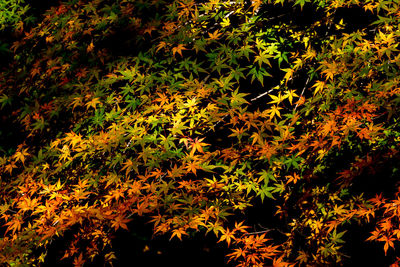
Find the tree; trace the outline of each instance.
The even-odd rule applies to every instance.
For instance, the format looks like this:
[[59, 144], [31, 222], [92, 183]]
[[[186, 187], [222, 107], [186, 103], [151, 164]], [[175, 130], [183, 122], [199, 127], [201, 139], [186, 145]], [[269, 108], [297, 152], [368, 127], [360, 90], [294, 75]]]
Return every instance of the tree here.
[[[16, 138], [3, 146], [0, 160], [1, 186], [0, 224], [3, 232], [0, 242], [0, 260], [9, 264], [39, 265], [44, 262], [51, 243], [67, 233], [73, 237], [64, 249], [64, 259], [78, 266], [101, 256], [110, 264], [116, 257], [112, 249], [112, 235], [117, 231], [130, 231], [129, 223], [143, 217], [154, 225], [154, 234], [181, 240], [197, 235], [212, 234], [230, 249], [226, 259], [238, 266], [254, 266], [337, 265], [346, 263], [346, 235], [355, 223], [374, 227], [366, 241], [380, 242], [390, 261], [398, 265], [398, 258], [389, 252], [399, 244], [399, 190], [397, 186], [399, 162], [399, 126], [398, 122], [399, 88], [399, 2], [382, 0], [211, 1], [70, 0], [53, 4], [39, 19], [40, 23], [29, 25], [21, 19], [9, 52], [14, 58], [0, 72], [0, 104]], [[260, 214], [272, 210], [267, 217], [277, 216], [276, 223], [267, 223], [259, 230], [247, 215], [253, 205]], [[355, 23], [353, 14], [358, 14], [362, 22]]]

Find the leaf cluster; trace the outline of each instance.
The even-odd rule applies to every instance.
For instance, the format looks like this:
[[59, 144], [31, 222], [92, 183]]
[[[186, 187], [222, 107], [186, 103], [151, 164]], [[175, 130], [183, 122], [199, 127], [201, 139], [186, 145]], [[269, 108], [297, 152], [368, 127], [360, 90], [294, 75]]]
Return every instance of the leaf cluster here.
[[[0, 261], [10, 264], [41, 265], [47, 261], [52, 241], [61, 239], [68, 234], [74, 237], [63, 248], [63, 259], [78, 267], [101, 256], [105, 263], [116, 261], [112, 238], [117, 231], [131, 231], [130, 222], [143, 218], [153, 225], [154, 236], [163, 235], [182, 240], [198, 235], [212, 234], [229, 249], [226, 260], [238, 266], [335, 266], [347, 263], [346, 242], [349, 225], [362, 224], [376, 227], [367, 240], [382, 242], [385, 255], [399, 244], [398, 172], [400, 131], [399, 122], [399, 22], [400, 6], [397, 0], [346, 0], [182, 1], [102, 0], [80, 1], [70, 0], [59, 2], [44, 13], [37, 25], [27, 25], [10, 48], [14, 57], [0, 73], [0, 110], [5, 113], [15, 135], [11, 149], [1, 149], [0, 166]], [[250, 209], [255, 209], [261, 214], [273, 210], [269, 215], [280, 223], [252, 222], [247, 216]], [[392, 172], [378, 189], [366, 182], [379, 176], [379, 166], [390, 166]], [[361, 12], [362, 23], [353, 26], [343, 10]], [[10, 16], [18, 24], [24, 19]]]

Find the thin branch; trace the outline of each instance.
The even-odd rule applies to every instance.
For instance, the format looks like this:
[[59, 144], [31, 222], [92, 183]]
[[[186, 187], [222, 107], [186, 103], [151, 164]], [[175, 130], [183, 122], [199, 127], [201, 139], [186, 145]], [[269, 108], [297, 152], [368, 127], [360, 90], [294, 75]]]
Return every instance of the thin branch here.
[[[303, 95], [305, 91], [305, 89], [306, 89], [309, 82], [310, 78], [308, 77], [302, 91], [300, 96], [299, 98], [300, 100]], [[294, 109], [295, 112], [297, 108], [299, 104], [300, 103], [296, 103], [296, 105]]]
[[267, 95], [273, 91], [276, 87], [273, 87], [273, 88], [261, 94], [256, 97], [251, 99], [250, 101], [253, 102], [259, 99], [260, 98], [265, 97], [263, 96]]
[[271, 231], [274, 229], [269, 229], [265, 230], [253, 232], [247, 233], [243, 235], [253, 235], [266, 233]]

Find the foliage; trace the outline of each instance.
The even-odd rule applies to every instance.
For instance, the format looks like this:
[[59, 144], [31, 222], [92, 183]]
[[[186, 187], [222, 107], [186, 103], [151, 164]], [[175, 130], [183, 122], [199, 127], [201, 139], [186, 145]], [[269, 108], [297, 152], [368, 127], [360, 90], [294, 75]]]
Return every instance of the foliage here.
[[29, 8], [29, 5], [26, 5], [24, 0], [4, 0], [0, 2], [0, 30], [5, 30], [3, 29], [9, 26], [10, 26], [18, 28], [22, 27], [23, 23], [22, 19], [27, 12]]
[[[3, 233], [0, 242], [0, 261], [11, 265], [20, 264], [39, 265], [44, 262], [51, 243], [67, 234], [74, 236], [64, 249], [63, 259], [79, 266], [100, 256], [110, 264], [116, 257], [112, 248], [112, 236], [117, 230], [130, 231], [129, 223], [142, 216], [154, 225], [154, 234], [182, 240], [195, 235], [213, 234], [230, 249], [226, 259], [238, 266], [266, 266], [341, 265], [347, 261], [345, 246], [350, 225], [360, 224], [375, 227], [366, 241], [381, 242], [383, 251], [397, 265], [400, 259], [387, 252], [399, 246], [400, 236], [399, 188], [396, 183], [399, 176], [399, 77], [400, 56], [398, 52], [400, 3], [387, 0], [295, 0], [213, 1], [72, 0], [59, 3], [44, 13], [39, 24], [24, 28], [24, 33], [10, 46], [15, 58], [0, 72], [0, 106], [14, 125], [10, 130], [15, 136], [10, 149], [4, 149], [0, 158], [1, 188], [0, 220]], [[257, 229], [245, 216], [254, 205], [260, 213], [274, 209], [270, 215], [280, 222]], [[352, 20], [355, 12], [363, 21], [357, 24]]]

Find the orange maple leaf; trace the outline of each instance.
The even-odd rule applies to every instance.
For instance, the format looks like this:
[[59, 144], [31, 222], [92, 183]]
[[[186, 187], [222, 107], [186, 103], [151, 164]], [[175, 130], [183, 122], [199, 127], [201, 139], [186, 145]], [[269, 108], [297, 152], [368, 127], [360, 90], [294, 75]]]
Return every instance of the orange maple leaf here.
[[182, 241], [182, 235], [188, 235], [184, 229], [185, 228], [181, 227], [177, 229], [174, 229], [172, 232], [172, 234], [170, 240], [175, 236], [180, 240]]
[[125, 224], [131, 221], [131, 219], [124, 218], [122, 214], [120, 214], [111, 221], [111, 226], [116, 230], [118, 230], [120, 227], [126, 230], [129, 230], [128, 226]]
[[187, 50], [184, 46], [183, 44], [178, 44], [178, 46], [173, 48], [172, 49], [173, 54], [174, 58], [176, 53], [178, 53], [181, 57], [182, 55], [182, 50]]
[[199, 153], [204, 153], [202, 146], [203, 147], [209, 145], [209, 144], [201, 142], [202, 141], [205, 139], [203, 138], [200, 139], [196, 138], [191, 145], [190, 145], [192, 149], [190, 153], [191, 156], [193, 156], [196, 151], [201, 152]]
[[234, 235], [235, 231], [235, 229], [232, 231], [231, 231], [228, 229], [224, 230], [223, 229], [222, 234], [218, 242], [220, 242], [224, 240], [225, 240], [229, 248], [231, 241], [231, 240], [235, 240], [236, 239]]

